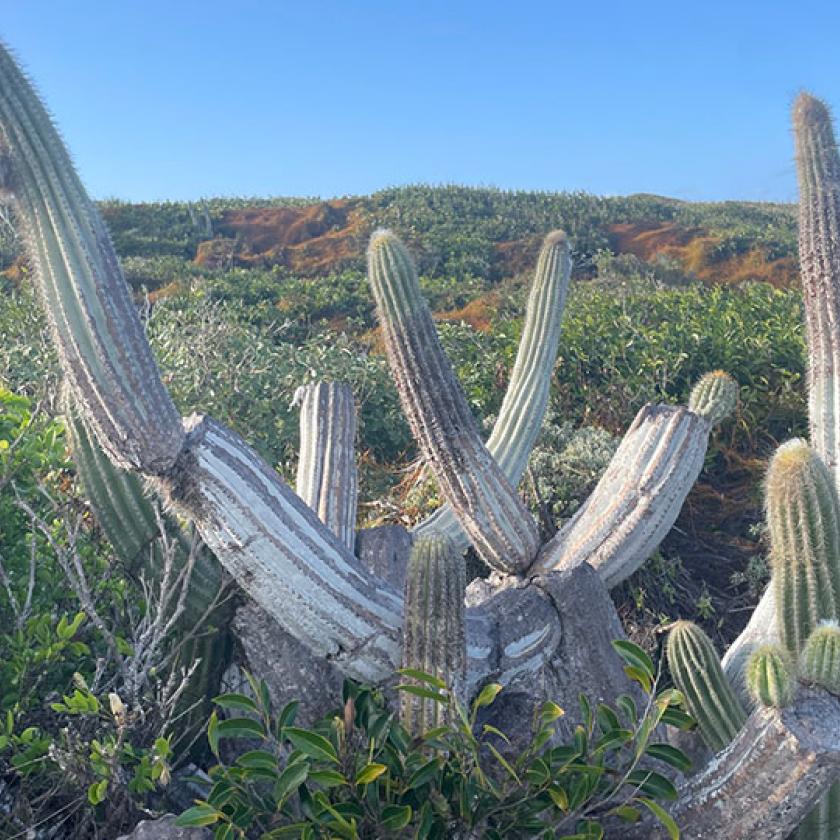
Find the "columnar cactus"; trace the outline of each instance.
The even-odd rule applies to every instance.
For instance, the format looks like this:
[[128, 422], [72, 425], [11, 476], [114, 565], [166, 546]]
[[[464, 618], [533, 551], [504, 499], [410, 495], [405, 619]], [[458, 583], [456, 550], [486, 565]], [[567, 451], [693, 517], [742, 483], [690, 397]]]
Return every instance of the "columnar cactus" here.
[[840, 626], [835, 622], [822, 622], [809, 636], [800, 656], [800, 677], [807, 683], [819, 686], [835, 694], [840, 694]]
[[690, 410], [707, 420], [712, 425], [716, 425], [734, 412], [737, 405], [739, 387], [734, 378], [724, 371], [717, 370], [706, 374], [699, 380], [692, 390], [688, 405]]
[[824, 103], [804, 92], [797, 97], [792, 111], [799, 190], [799, 252], [808, 345], [808, 385], [810, 442], [836, 478], [840, 467], [840, 338], [837, 327], [840, 319], [840, 158], [829, 112]]
[[508, 574], [522, 572], [532, 564], [539, 547], [538, 529], [526, 507], [479, 436], [478, 428], [459, 383], [441, 346], [430, 311], [421, 294], [413, 261], [402, 243], [389, 231], [379, 231], [373, 235], [369, 249], [369, 279], [375, 299], [391, 368], [410, 427], [446, 498], [482, 558], [490, 566]]
[[767, 479], [766, 503], [777, 616], [781, 642], [794, 656], [798, 654], [808, 637], [821, 620], [840, 618], [840, 507], [832, 476], [820, 457], [802, 439], [794, 439], [779, 447], [770, 464]]
[[796, 675], [794, 661], [787, 650], [777, 645], [765, 645], [755, 650], [749, 658], [746, 668], [746, 682], [751, 695], [756, 703], [766, 707], [783, 708], [792, 703], [796, 693]]
[[711, 641], [701, 628], [689, 621], [677, 621], [669, 633], [666, 649], [668, 665], [675, 684], [685, 697], [691, 714], [697, 721], [701, 735], [709, 747], [715, 751], [723, 749], [736, 735], [746, 721], [746, 714], [723, 673], [718, 656]]
[[[545, 238], [539, 257], [527, 304], [521, 339], [508, 387], [491, 434], [485, 444], [512, 486], [518, 486], [544, 418], [560, 334], [561, 321], [568, 290], [572, 263], [569, 241], [562, 231], [554, 231]], [[469, 546], [469, 538], [460, 525], [449, 504], [445, 504], [432, 515], [415, 527], [414, 532], [420, 536], [444, 532], [462, 551]]]
[[[464, 600], [466, 585], [465, 562], [455, 546], [445, 535], [435, 535], [418, 539], [414, 544], [409, 559], [406, 580], [402, 667], [421, 671], [441, 679], [457, 697], [462, 695], [466, 674], [466, 645], [464, 631]], [[446, 706], [431, 699], [404, 692], [401, 699], [401, 716], [403, 723], [412, 734], [418, 735], [442, 723]]]
[[300, 388], [296, 397], [300, 404], [300, 445], [296, 487], [297, 494], [315, 511], [319, 518], [350, 551], [354, 550], [358, 487], [355, 458], [356, 416], [352, 390], [347, 383], [317, 383]]

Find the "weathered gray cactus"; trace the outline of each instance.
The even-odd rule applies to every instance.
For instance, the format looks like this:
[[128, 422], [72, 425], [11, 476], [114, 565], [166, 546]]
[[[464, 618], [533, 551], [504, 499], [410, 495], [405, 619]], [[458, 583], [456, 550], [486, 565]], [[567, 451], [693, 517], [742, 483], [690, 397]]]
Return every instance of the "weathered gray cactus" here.
[[[402, 668], [414, 669], [439, 678], [461, 701], [466, 679], [466, 645], [464, 631], [464, 602], [466, 586], [466, 573], [464, 559], [446, 535], [434, 535], [417, 539], [409, 557], [406, 581]], [[431, 699], [404, 692], [401, 698], [401, 720], [411, 734], [418, 735], [441, 724], [445, 718], [446, 706]]]
[[483, 442], [460, 385], [441, 346], [430, 311], [421, 294], [413, 261], [402, 243], [389, 231], [379, 231], [373, 235], [369, 249], [369, 279], [375, 299], [391, 368], [410, 427], [448, 502], [482, 558], [490, 566], [506, 573], [521, 573], [532, 564], [539, 547], [538, 530], [529, 512]]
[[[0, 50], [0, 174], [5, 191], [15, 202], [73, 398], [109, 459], [146, 477], [167, 501], [189, 518], [239, 587], [311, 655], [362, 681], [382, 682], [402, 662], [404, 593], [366, 568], [347, 546], [238, 436], [208, 418], [193, 416], [182, 425], [163, 386], [101, 220], [82, 189], [52, 123], [7, 52]], [[672, 523], [701, 466], [715, 410], [655, 407], [643, 409], [620, 448], [610, 472], [572, 527], [538, 557], [538, 532], [506, 473], [484, 444], [440, 346], [408, 253], [392, 235], [380, 233], [371, 241], [371, 277], [391, 363], [412, 429], [460, 524], [484, 558], [501, 571], [522, 573], [493, 585], [464, 613], [468, 691], [477, 690], [488, 677], [509, 683], [532, 702], [549, 691], [554, 699], [572, 699], [581, 690], [606, 701], [624, 689], [611, 676], [609, 637], [620, 634], [620, 624], [599, 578], [584, 561], [591, 558], [604, 580], [618, 581], [647, 557]], [[840, 720], [837, 698], [818, 694], [797, 699], [783, 714], [764, 709], [752, 716], [726, 753], [685, 789], [674, 810], [693, 824], [684, 837], [717, 836], [720, 824], [737, 825], [733, 838], [745, 838], [779, 812], [782, 825], [792, 828], [840, 766], [840, 743], [812, 731], [811, 720]], [[544, 388], [549, 364], [539, 353], [524, 362], [511, 397], [511, 432], [500, 431], [500, 449], [513, 465], [526, 456], [533, 431], [523, 418], [528, 374]], [[744, 717], [734, 698], [724, 698], [726, 681], [712, 663], [707, 670], [729, 708], [729, 721], [709, 728], [721, 744]], [[728, 796], [744, 811], [737, 821], [722, 807], [707, 815], [696, 804], [711, 796], [719, 803]], [[567, 253], [559, 235], [548, 244], [554, 275], [562, 277]], [[785, 788], [785, 807], [768, 805], [788, 767], [799, 781], [796, 790]], [[595, 649], [584, 657], [568, 643], [582, 638]], [[685, 644], [685, 662], [708, 652]], [[600, 618], [596, 629], [588, 625], [595, 604]], [[695, 685], [686, 665], [685, 685]]]
[[687, 621], [677, 621], [669, 633], [666, 650], [668, 665], [675, 684], [684, 695], [691, 714], [697, 721], [700, 732], [707, 745], [716, 752], [729, 744], [744, 724], [747, 716], [723, 673], [718, 656], [710, 639], [697, 625]]
[[746, 667], [746, 680], [750, 693], [757, 704], [768, 707], [783, 708], [792, 703], [796, 693], [796, 672], [794, 660], [786, 649], [778, 645], [766, 645], [757, 649], [751, 654]]
[[355, 457], [356, 415], [352, 390], [347, 383], [318, 383], [300, 388], [295, 400], [300, 403], [300, 445], [296, 487], [296, 492], [315, 512], [320, 520], [333, 532], [349, 551], [354, 551], [358, 493]]

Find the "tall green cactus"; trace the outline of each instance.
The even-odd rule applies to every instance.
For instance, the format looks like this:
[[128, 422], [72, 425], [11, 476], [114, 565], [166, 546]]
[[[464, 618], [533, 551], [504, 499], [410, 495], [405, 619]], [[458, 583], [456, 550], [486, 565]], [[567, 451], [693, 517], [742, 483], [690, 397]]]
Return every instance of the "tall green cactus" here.
[[715, 751], [721, 750], [733, 739], [745, 722], [747, 716], [723, 673], [719, 659], [711, 641], [701, 628], [689, 621], [677, 621], [669, 633], [666, 649], [667, 662], [675, 684], [685, 697], [691, 714], [697, 720], [700, 733], [707, 745]]
[[[568, 291], [572, 264], [570, 244], [563, 231], [554, 231], [546, 236], [539, 254], [533, 282], [529, 294], [521, 339], [508, 387], [492, 431], [486, 443], [488, 450], [513, 486], [517, 486], [523, 474], [544, 418], [559, 340], [562, 316]], [[461, 527], [449, 504], [445, 504], [413, 529], [416, 535], [423, 536], [433, 533], [444, 533], [463, 550], [469, 546], [469, 538]]]
[[14, 199], [16, 219], [21, 226], [65, 375], [76, 401], [109, 457], [121, 466], [160, 474], [172, 466], [185, 440], [181, 420], [163, 384], [104, 223], [86, 193], [48, 113], [7, 51], [0, 47], [0, 174], [3, 191]]
[[508, 573], [522, 572], [532, 564], [539, 547], [539, 535], [535, 522], [514, 488], [483, 443], [461, 387], [441, 346], [430, 311], [421, 293], [414, 263], [404, 245], [389, 231], [379, 231], [372, 236], [369, 249], [369, 278], [382, 328], [390, 366], [410, 427], [454, 512], [482, 558], [492, 567]]
[[766, 507], [771, 550], [770, 556], [781, 643], [794, 655], [798, 655], [808, 637], [821, 620], [840, 618], [840, 506], [832, 477], [821, 458], [802, 439], [793, 439], [779, 447], [770, 463], [766, 485]]
[[[405, 593], [405, 613], [403, 635], [403, 667], [418, 670], [439, 678], [458, 696], [463, 692], [466, 673], [466, 650], [464, 616], [464, 599], [466, 587], [465, 562], [455, 545], [444, 535], [431, 535], [417, 540], [412, 548], [408, 563]], [[404, 692], [401, 701], [401, 716], [403, 723], [412, 734], [418, 735], [441, 724], [445, 707], [433, 700]]]

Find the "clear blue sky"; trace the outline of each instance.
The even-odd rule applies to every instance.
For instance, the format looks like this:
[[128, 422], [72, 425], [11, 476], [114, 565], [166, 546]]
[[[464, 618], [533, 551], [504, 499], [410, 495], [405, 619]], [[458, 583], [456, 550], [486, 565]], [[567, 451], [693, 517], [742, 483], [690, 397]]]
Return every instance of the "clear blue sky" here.
[[338, 195], [366, 193], [391, 184], [450, 182], [526, 189], [583, 190], [607, 194], [651, 192], [691, 199], [793, 200], [795, 191], [788, 111], [795, 92], [806, 87], [840, 110], [840, 1], [640, 2], [605, 0], [402, 2], [235, 0], [0, 0], [0, 36], [14, 49], [46, 97], [93, 196], [132, 199], [190, 199], [215, 195]]

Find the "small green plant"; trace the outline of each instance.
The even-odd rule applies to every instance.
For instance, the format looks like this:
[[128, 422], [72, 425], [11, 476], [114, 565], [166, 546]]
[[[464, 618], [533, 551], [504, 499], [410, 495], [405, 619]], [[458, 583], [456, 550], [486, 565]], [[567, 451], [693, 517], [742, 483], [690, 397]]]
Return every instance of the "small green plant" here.
[[229, 763], [222, 761], [210, 770], [211, 784], [206, 797], [177, 818], [180, 826], [213, 826], [216, 840], [235, 838], [423, 838], [477, 837], [504, 838], [548, 837], [565, 839], [606, 837], [606, 825], [638, 821], [647, 810], [660, 819], [673, 839], [679, 836], [678, 829], [659, 803], [677, 797], [672, 781], [651, 765], [651, 759], [685, 772], [691, 763], [677, 748], [653, 740], [657, 726], [666, 722], [686, 729], [694, 723], [682, 709], [682, 695], [673, 689], [656, 693], [656, 673], [648, 655], [628, 641], [613, 643], [626, 664], [625, 671], [641, 688], [646, 700], [639, 706], [637, 691], [620, 696], [614, 708], [580, 698], [580, 718], [569, 743], [558, 745], [557, 725], [565, 710], [548, 701], [535, 711], [531, 740], [517, 753], [504, 733], [482, 721], [482, 709], [493, 704], [503, 686], [488, 683], [467, 711], [439, 678], [409, 668], [400, 672], [411, 681], [397, 688], [446, 708], [445, 723], [412, 738], [376, 689], [345, 682], [343, 708], [311, 729], [295, 727], [296, 702], [273, 714], [266, 686], [249, 677], [253, 695], [225, 694], [215, 699], [221, 711], [243, 716], [222, 719], [214, 712], [206, 733], [214, 756], [230, 755], [234, 747], [220, 749], [222, 740], [243, 741], [247, 749]]

